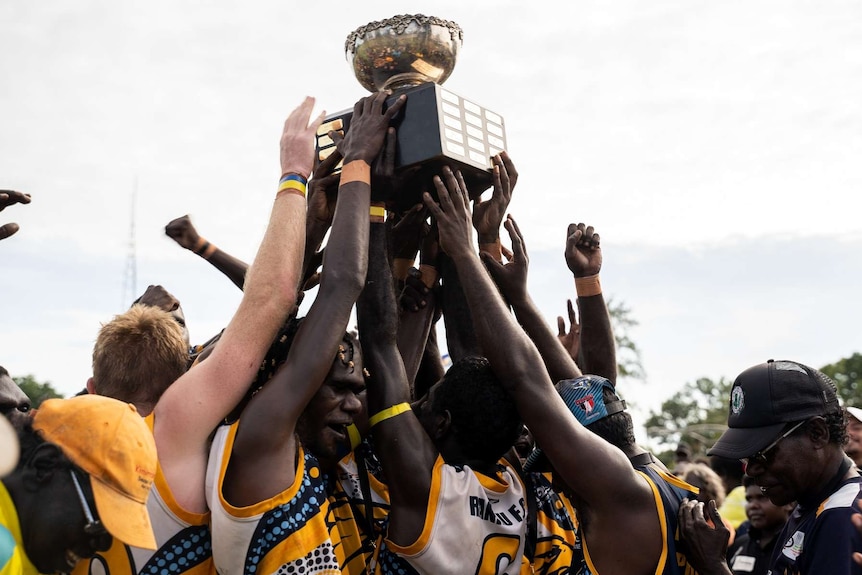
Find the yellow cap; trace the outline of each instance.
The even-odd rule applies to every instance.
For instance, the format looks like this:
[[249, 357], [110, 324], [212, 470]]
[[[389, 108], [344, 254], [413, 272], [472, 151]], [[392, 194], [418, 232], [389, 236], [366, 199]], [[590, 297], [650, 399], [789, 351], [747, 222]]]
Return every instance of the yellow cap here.
[[157, 457], [154, 439], [146, 424], [133, 405], [110, 398], [96, 395], [84, 395], [65, 399], [53, 399], [43, 402], [34, 416], [33, 426], [45, 440], [57, 445], [71, 462], [89, 474], [99, 518], [112, 536], [131, 546], [148, 549], [156, 549], [155, 539], [146, 507], [146, 502], [157, 470]]

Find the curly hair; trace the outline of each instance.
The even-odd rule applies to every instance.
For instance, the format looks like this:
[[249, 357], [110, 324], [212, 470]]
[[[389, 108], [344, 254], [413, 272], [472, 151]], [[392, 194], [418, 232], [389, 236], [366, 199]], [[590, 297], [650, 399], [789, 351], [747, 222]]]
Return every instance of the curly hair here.
[[452, 365], [441, 380], [431, 407], [435, 413], [449, 412], [453, 431], [456, 440], [466, 457], [494, 463], [513, 446], [520, 434], [521, 421], [513, 398], [505, 391], [486, 358], [471, 356], [459, 360]]
[[726, 496], [724, 484], [720, 477], [708, 464], [699, 462], [686, 462], [674, 469], [674, 474], [693, 486], [698, 487], [700, 491], [699, 499], [702, 501], [714, 500], [717, 507], [721, 506]]
[[[626, 410], [609, 415], [587, 426], [590, 431], [615, 446], [621, 449], [636, 445], [636, 440], [634, 434], [634, 430], [633, 421], [630, 414]], [[606, 404], [614, 402], [620, 399], [614, 392], [607, 388], [603, 388], [602, 392], [604, 401]]]

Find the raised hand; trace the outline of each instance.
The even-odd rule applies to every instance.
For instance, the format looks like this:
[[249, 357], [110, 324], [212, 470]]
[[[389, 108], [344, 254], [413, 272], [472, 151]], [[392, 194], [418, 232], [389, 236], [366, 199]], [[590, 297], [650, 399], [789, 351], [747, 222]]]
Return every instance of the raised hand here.
[[308, 217], [309, 223], [318, 223], [328, 228], [331, 224], [334, 213], [338, 188], [340, 180], [340, 173], [332, 173], [342, 157], [337, 149], [318, 165], [308, 183]]
[[484, 252], [480, 254], [483, 261], [501, 291], [508, 301], [516, 300], [521, 301], [527, 296], [527, 280], [529, 260], [522, 234], [513, 217], [509, 215], [506, 220], [505, 225], [512, 243], [512, 250], [508, 263], [504, 264], [497, 261], [489, 254]]
[[507, 152], [504, 151], [500, 154], [492, 157], [493, 169], [493, 189], [492, 198], [483, 202], [480, 197], [474, 200], [472, 221], [478, 235], [479, 244], [488, 244], [496, 242], [499, 238], [499, 229], [509, 205], [518, 176], [517, 172]]
[[593, 226], [586, 226], [582, 223], [568, 225], [565, 253], [566, 264], [576, 278], [595, 275], [600, 272], [602, 264], [602, 256], [599, 233], [595, 233]]
[[686, 500], [680, 503], [678, 515], [680, 532], [687, 545], [686, 557], [698, 573], [705, 575], [714, 574], [732, 575], [726, 564], [725, 557], [730, 533], [718, 514], [714, 500], [710, 500], [706, 506], [706, 510], [704, 503], [693, 500]]
[[[0, 211], [11, 205], [18, 203], [23, 204], [29, 204], [31, 201], [31, 195], [11, 190], [0, 190]], [[0, 227], [0, 240], [5, 239], [16, 233], [19, 229], [18, 223], [8, 223]]]
[[393, 258], [414, 260], [423, 240], [430, 230], [430, 226], [426, 221], [429, 214], [427, 207], [420, 203], [415, 205], [401, 215], [395, 215], [395, 223], [390, 229], [390, 252]]
[[325, 112], [321, 112], [315, 119], [311, 121], [311, 115], [316, 99], [307, 96], [302, 103], [295, 109], [291, 113], [285, 121], [280, 142], [280, 160], [282, 174], [295, 173], [300, 175], [307, 179], [311, 173], [314, 160], [314, 145], [315, 133], [325, 117]]
[[162, 285], [149, 285], [145, 291], [134, 303], [155, 307], [167, 312], [171, 312], [179, 308], [180, 304], [177, 298], [170, 293]]
[[580, 351], [580, 327], [572, 300], [568, 298], [567, 303], [568, 316], [570, 325], [568, 331], [566, 330], [565, 319], [561, 316], [557, 316], [558, 332], [557, 336], [560, 342], [572, 358], [577, 362]]
[[165, 227], [165, 233], [172, 239], [182, 247], [189, 250], [193, 250], [197, 247], [200, 237], [196, 229], [192, 223], [188, 215], [184, 215], [169, 222]]
[[385, 92], [379, 92], [373, 95], [362, 98], [355, 105], [349, 128], [346, 134], [342, 137], [334, 131], [329, 133], [330, 137], [336, 142], [338, 151], [343, 155], [346, 164], [355, 160], [363, 160], [371, 167], [378, 155], [385, 141], [391, 120], [403, 106], [406, 101], [406, 95], [402, 95], [384, 111], [383, 107], [389, 94]]
[[439, 198], [439, 205], [427, 192], [423, 192], [423, 201], [435, 219], [438, 228], [440, 247], [454, 260], [466, 252], [471, 253], [473, 249], [471, 217], [466, 185], [460, 172], [455, 173], [447, 165], [443, 169], [443, 178], [434, 175], [433, 181]]

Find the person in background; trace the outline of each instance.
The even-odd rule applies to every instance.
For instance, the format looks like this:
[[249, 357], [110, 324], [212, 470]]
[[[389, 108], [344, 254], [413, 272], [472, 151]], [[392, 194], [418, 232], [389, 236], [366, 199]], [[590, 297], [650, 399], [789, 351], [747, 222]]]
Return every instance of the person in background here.
[[[809, 575], [827, 573], [831, 575], [862, 574], [862, 567], [848, 560], [854, 552], [862, 552], [862, 538], [853, 526], [850, 518], [861, 510], [858, 502], [862, 480], [857, 468], [843, 450], [847, 437], [845, 413], [839, 403], [834, 383], [822, 372], [795, 361], [768, 361], [745, 370], [733, 382], [729, 404], [728, 428], [707, 454], [744, 460], [747, 474], [775, 506], [798, 503], [780, 534], [769, 564], [770, 573]], [[728, 531], [721, 520], [714, 502], [706, 503], [689, 501], [680, 507], [680, 525], [694, 564], [702, 574], [732, 573], [726, 561]]]
[[8, 371], [2, 366], [0, 366], [0, 412], [12, 425], [17, 427], [29, 418], [29, 413], [31, 409], [31, 400], [11, 377]]
[[847, 416], [847, 427], [848, 441], [844, 448], [846, 454], [853, 460], [858, 468], [862, 463], [862, 409], [848, 405], [845, 409]]
[[745, 476], [742, 481], [745, 492], [745, 510], [751, 528], [730, 545], [727, 553], [729, 566], [734, 575], [767, 575], [769, 562], [781, 531], [795, 505], [791, 503], [783, 506], [776, 506], [766, 497], [751, 477]]
[[37, 573], [68, 573], [83, 559], [108, 549], [114, 539], [142, 548], [155, 549], [156, 543], [146, 504], [156, 473], [157, 462], [156, 447], [150, 431], [133, 406], [114, 399], [93, 395], [84, 395], [66, 399], [52, 399], [45, 401], [18, 434], [20, 458], [15, 469], [0, 480], [0, 573], [12, 575], [33, 575]]

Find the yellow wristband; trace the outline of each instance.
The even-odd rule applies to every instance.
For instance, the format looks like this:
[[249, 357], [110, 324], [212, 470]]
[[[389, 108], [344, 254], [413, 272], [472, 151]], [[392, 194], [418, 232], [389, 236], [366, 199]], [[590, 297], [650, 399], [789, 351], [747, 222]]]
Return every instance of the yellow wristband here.
[[394, 417], [411, 410], [410, 404], [406, 402], [397, 404], [382, 410], [369, 418], [369, 428], [373, 427], [381, 422]]
[[344, 165], [341, 170], [340, 185], [344, 185], [353, 182], [362, 182], [370, 185], [370, 168], [369, 164], [362, 160], [355, 160]]
[[602, 289], [600, 283], [599, 274], [575, 279], [576, 290], [579, 297], [586, 297], [598, 295], [602, 293]]
[[353, 422], [346, 427], [351, 446], [351, 450], [355, 450], [357, 446], [358, 447], [362, 440], [361, 435], [357, 427]]
[[378, 205], [372, 204], [369, 209], [370, 221], [374, 223], [381, 223], [385, 222], [386, 210], [384, 205]]

